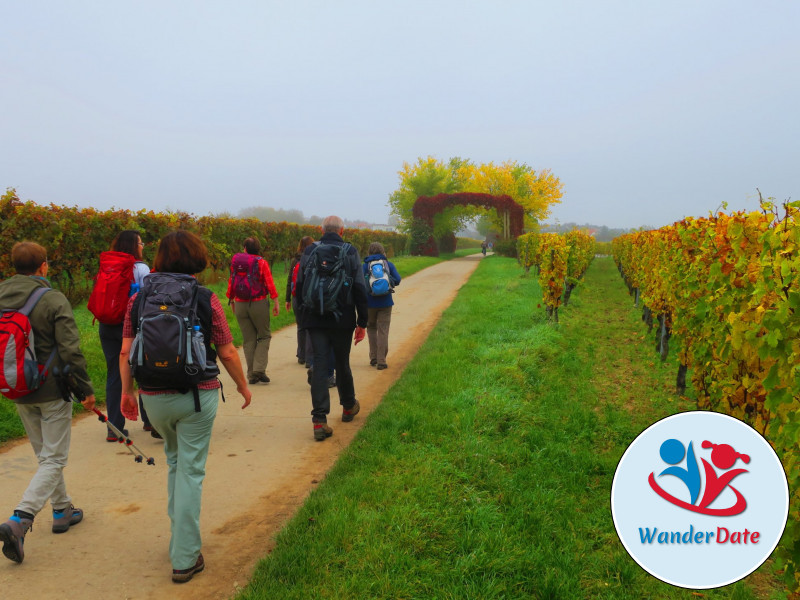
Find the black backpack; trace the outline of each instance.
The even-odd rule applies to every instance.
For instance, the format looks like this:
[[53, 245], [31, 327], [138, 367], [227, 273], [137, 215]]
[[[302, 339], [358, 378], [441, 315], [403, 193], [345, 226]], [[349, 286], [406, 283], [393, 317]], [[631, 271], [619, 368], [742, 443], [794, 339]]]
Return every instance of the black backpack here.
[[199, 285], [193, 276], [171, 273], [152, 273], [146, 277], [132, 307], [131, 318], [135, 334], [129, 357], [132, 373], [140, 389], [147, 391], [174, 390], [185, 393], [191, 389], [194, 393], [196, 412], [200, 411], [197, 383], [218, 377], [220, 372], [216, 362], [216, 354], [209, 344], [211, 325], [211, 291]]
[[330, 315], [338, 321], [342, 313], [341, 308], [350, 302], [353, 279], [347, 274], [346, 263], [347, 253], [351, 246], [348, 242], [341, 245], [318, 243], [308, 257], [303, 271], [304, 275], [304, 282], [302, 294], [303, 309], [321, 316]]

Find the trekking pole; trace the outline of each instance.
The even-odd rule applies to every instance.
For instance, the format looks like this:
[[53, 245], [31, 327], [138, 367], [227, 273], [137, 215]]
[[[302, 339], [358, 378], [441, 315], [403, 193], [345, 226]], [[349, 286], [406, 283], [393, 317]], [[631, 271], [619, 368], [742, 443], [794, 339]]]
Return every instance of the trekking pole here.
[[[80, 389], [70, 371], [69, 364], [61, 370], [57, 367], [53, 367], [53, 374], [57, 382], [63, 398], [65, 402], [73, 402], [79, 405], [85, 399], [85, 395]], [[135, 462], [140, 463], [144, 460], [145, 453], [134, 444], [133, 440], [109, 421], [107, 416], [94, 406], [91, 410], [98, 416], [98, 420], [103, 423], [117, 435], [119, 443], [123, 443], [128, 451], [134, 455]], [[149, 465], [155, 465], [155, 461], [153, 457], [147, 457], [146, 462]]]

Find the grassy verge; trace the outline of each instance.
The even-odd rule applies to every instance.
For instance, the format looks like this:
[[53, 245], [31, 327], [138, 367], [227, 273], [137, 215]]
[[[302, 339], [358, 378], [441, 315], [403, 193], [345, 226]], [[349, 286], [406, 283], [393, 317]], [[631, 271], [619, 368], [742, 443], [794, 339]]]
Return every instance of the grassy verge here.
[[[100, 404], [104, 404], [106, 375], [105, 360], [100, 343], [97, 324], [92, 324], [93, 317], [86, 307], [86, 302], [83, 302], [73, 310], [81, 335], [81, 345], [88, 364], [89, 374], [94, 386], [97, 398]], [[286, 311], [284, 302], [286, 282], [288, 273], [288, 265], [281, 263], [271, 266], [280, 304], [281, 312], [278, 317], [272, 317], [270, 324], [272, 331], [276, 331], [295, 322], [294, 313]], [[406, 277], [438, 262], [475, 253], [475, 249], [462, 249], [453, 254], [443, 255], [437, 258], [404, 256], [392, 259], [402, 276]], [[12, 402], [0, 396], [0, 443], [24, 436], [24, 430]], [[221, 300], [226, 311], [226, 316], [234, 338], [234, 344], [240, 346], [242, 342], [240, 329], [232, 312], [225, 302], [225, 294], [227, 290], [227, 279], [223, 277], [217, 281], [208, 285]]]
[[[696, 592], [671, 587], [649, 576], [628, 557], [615, 534], [608, 505], [615, 465], [630, 441], [654, 419], [690, 406], [670, 394], [674, 371], [650, 360], [638, 317], [610, 261], [596, 261], [556, 326], [546, 323], [543, 310], [536, 307], [541, 294], [532, 277], [523, 277], [513, 259], [484, 260], [411, 364], [328, 475], [277, 538], [275, 549], [260, 565], [239, 599], [297, 598], [695, 598]], [[778, 598], [782, 595], [767, 566], [740, 583], [699, 594], [711, 598]]]

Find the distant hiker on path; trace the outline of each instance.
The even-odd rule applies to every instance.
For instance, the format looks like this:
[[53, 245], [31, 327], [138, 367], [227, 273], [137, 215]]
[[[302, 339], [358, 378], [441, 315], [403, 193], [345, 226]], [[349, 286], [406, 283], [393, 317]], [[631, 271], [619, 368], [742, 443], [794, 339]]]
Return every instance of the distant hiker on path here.
[[[138, 231], [126, 230], [119, 233], [112, 242], [110, 250], [100, 254], [100, 266], [87, 307], [99, 323], [99, 336], [107, 367], [106, 388], [106, 404], [109, 423], [126, 434], [125, 419], [120, 410], [121, 384], [119, 369], [119, 356], [122, 345], [122, 326], [129, 298], [139, 290], [143, 279], [150, 271], [149, 267], [142, 261], [144, 244]], [[146, 431], [150, 431], [154, 438], [160, 436], [153, 429], [141, 404], [142, 416]], [[119, 442], [117, 434], [108, 427], [106, 442]]]
[[311, 366], [312, 356], [313, 353], [307, 331], [301, 323], [299, 306], [301, 302], [297, 295], [296, 281], [300, 268], [300, 263], [304, 252], [307, 247], [314, 243], [314, 239], [309, 236], [305, 236], [300, 240], [297, 251], [291, 263], [287, 280], [285, 299], [285, 307], [287, 311], [293, 310], [297, 327], [297, 347], [296, 356], [299, 363], [305, 365], [307, 368]]
[[307, 247], [303, 255], [297, 281], [298, 294], [302, 300], [301, 323], [310, 333], [314, 353], [311, 377], [312, 422], [315, 441], [323, 441], [334, 432], [326, 422], [330, 409], [330, 396], [328, 385], [329, 353], [332, 348], [335, 357], [336, 385], [343, 410], [342, 422], [350, 422], [361, 408], [355, 396], [354, 383], [349, 361], [352, 339], [356, 344], [364, 339], [367, 322], [367, 292], [357, 248], [343, 241], [344, 223], [339, 216], [329, 216], [324, 219], [322, 225], [323, 235], [319, 243]]
[[[66, 489], [63, 473], [69, 454], [71, 429], [72, 403], [63, 400], [54, 377], [35, 376], [31, 382], [22, 372], [12, 385], [7, 372], [12, 363], [7, 353], [0, 391], [15, 402], [16, 408], [38, 461], [38, 468], [9, 520], [0, 525], [0, 539], [3, 543], [3, 555], [20, 564], [24, 558], [24, 539], [35, 517], [49, 500], [53, 510], [52, 533], [64, 533], [83, 519], [83, 510], [74, 507]], [[45, 376], [56, 367], [68, 366], [85, 396], [82, 404], [86, 410], [93, 410], [95, 402], [94, 392], [86, 368], [86, 361], [81, 351], [79, 333], [69, 301], [60, 291], [51, 289], [47, 279], [48, 265], [45, 247], [33, 242], [19, 242], [12, 247], [11, 262], [17, 274], [0, 284], [0, 306], [6, 318], [17, 318], [33, 304], [25, 320], [29, 322], [33, 340], [33, 349], [40, 373]], [[8, 340], [0, 333], [4, 348]], [[10, 388], [15, 385], [17, 392]]]
[[363, 270], [367, 286], [368, 296], [368, 315], [367, 332], [369, 347], [370, 366], [376, 367], [379, 371], [387, 368], [386, 357], [388, 350], [388, 341], [392, 310], [394, 303], [393, 299], [394, 287], [400, 284], [401, 278], [394, 264], [387, 259], [383, 245], [378, 242], [372, 242], [368, 248], [369, 255], [363, 260]]
[[[168, 467], [168, 513], [171, 524], [169, 551], [172, 568], [172, 580], [177, 583], [187, 582], [205, 567], [201, 551], [200, 518], [202, 488], [212, 429], [216, 415], [220, 386], [215, 358], [219, 357], [244, 400], [243, 409], [250, 404], [251, 396], [222, 306], [216, 294], [196, 283], [194, 276], [207, 267], [207, 251], [201, 239], [190, 232], [179, 230], [168, 234], [161, 240], [154, 264], [155, 273], [145, 278], [144, 286], [130, 301], [124, 323], [120, 368], [122, 383], [121, 409], [126, 418], [136, 421], [138, 407], [134, 391], [134, 376], [151, 421], [164, 438], [164, 450]], [[186, 352], [183, 340], [187, 334], [184, 320], [189, 320], [192, 352]], [[172, 361], [176, 361], [169, 373], [163, 374]], [[191, 366], [187, 355], [193, 357]]]
[[266, 374], [268, 356], [271, 340], [269, 295], [274, 304], [272, 313], [276, 318], [280, 312], [280, 304], [269, 265], [260, 255], [261, 250], [260, 243], [256, 238], [250, 237], [244, 241], [243, 253], [238, 253], [232, 257], [230, 278], [226, 295], [233, 303], [234, 313], [242, 333], [243, 341], [243, 349], [247, 366], [248, 384], [269, 383], [270, 379]]

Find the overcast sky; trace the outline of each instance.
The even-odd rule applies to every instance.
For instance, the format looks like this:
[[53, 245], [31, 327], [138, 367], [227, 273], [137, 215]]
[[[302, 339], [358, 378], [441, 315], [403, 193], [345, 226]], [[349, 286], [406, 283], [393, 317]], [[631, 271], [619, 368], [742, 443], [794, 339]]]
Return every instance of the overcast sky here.
[[397, 187], [401, 165], [429, 155], [445, 160], [454, 155], [478, 162], [517, 160], [538, 170], [549, 168], [564, 182], [564, 196], [550, 220], [622, 227], [661, 226], [690, 215], [705, 215], [727, 201], [730, 209], [756, 209], [758, 191], [781, 200], [800, 198], [800, 1], [738, 0], [515, 0], [383, 0], [72, 1], [0, 0], [0, 191], [13, 186], [23, 200], [98, 208], [179, 209], [201, 215], [261, 205], [385, 224], [389, 214], [387, 198]]

